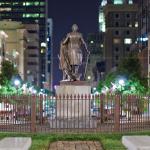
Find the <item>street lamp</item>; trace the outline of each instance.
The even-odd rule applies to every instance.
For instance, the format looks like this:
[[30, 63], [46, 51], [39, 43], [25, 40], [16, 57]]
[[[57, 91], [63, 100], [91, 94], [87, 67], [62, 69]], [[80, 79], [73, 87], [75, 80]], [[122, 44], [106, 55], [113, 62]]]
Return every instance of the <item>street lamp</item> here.
[[21, 83], [22, 82], [18, 79], [15, 79], [14, 82], [15, 87], [16, 85], [17, 91], [17, 95], [18, 93], [18, 89]]
[[122, 88], [125, 84], [125, 83], [124, 79], [120, 79], [119, 82], [120, 87], [121, 85], [121, 94], [122, 92]]
[[120, 78], [119, 83], [122, 87], [125, 83], [126, 82], [122, 79], [121, 80]]
[[14, 81], [15, 86], [18, 87], [20, 84], [20, 80], [16, 79]]

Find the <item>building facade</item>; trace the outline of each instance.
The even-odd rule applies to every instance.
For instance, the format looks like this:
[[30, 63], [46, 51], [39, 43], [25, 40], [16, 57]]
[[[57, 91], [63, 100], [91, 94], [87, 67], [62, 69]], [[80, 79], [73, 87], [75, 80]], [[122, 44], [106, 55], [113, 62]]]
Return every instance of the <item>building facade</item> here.
[[18, 70], [18, 72], [22, 79], [32, 83], [36, 85], [39, 85], [39, 75], [38, 77], [39, 69], [39, 56], [38, 58], [39, 52], [39, 33], [38, 35], [39, 30], [39, 26], [35, 24], [22, 24], [22, 22], [10, 21], [0, 21], [0, 30], [1, 30], [6, 33], [7, 37], [5, 41], [5, 45], [4, 52], [3, 56], [5, 60], [7, 60], [11, 61]]
[[25, 35], [27, 40], [26, 47], [26, 53], [24, 54], [25, 66], [25, 80], [33, 84], [34, 85], [40, 86], [40, 78], [39, 76], [40, 72], [39, 67], [40, 63], [39, 54], [40, 56], [39, 49], [39, 25], [37, 24], [24, 24], [26, 31], [26, 35]]
[[53, 90], [53, 22], [51, 18], [48, 18], [47, 21], [47, 45], [46, 60], [46, 78], [45, 87], [46, 89], [50, 87], [51, 90]]
[[138, 5], [134, 4], [130, 4], [129, 1], [113, 1], [117, 3], [112, 4], [108, 4], [104, 7], [104, 11], [106, 26], [106, 30], [105, 34], [104, 43], [106, 67], [106, 72], [115, 71], [117, 68], [121, 60], [128, 55], [131, 51], [131, 45], [136, 41], [138, 33], [138, 27], [137, 25], [138, 21], [137, 19]]
[[[143, 77], [148, 78], [148, 83], [150, 86], [150, 10], [149, 12], [150, 8], [150, 1], [148, 0], [138, 0], [139, 8], [138, 19], [139, 17], [139, 34], [138, 39], [137, 46], [139, 49], [139, 56], [141, 64], [142, 69], [142, 73]], [[141, 57], [142, 56], [144, 57]]]
[[6, 41], [6, 40], [8, 37], [8, 35], [2, 30], [0, 30], [0, 73], [1, 71], [1, 64], [5, 57]]
[[40, 59], [39, 70], [38, 74], [40, 79], [41, 85], [42, 87], [42, 83], [45, 82], [46, 78], [46, 60], [47, 42], [47, 30], [46, 32], [47, 26], [47, 0], [35, 0], [37, 1], [29, 0], [0, 0], [0, 20], [5, 20], [18, 21], [23, 23], [24, 24], [39, 24], [39, 55]]

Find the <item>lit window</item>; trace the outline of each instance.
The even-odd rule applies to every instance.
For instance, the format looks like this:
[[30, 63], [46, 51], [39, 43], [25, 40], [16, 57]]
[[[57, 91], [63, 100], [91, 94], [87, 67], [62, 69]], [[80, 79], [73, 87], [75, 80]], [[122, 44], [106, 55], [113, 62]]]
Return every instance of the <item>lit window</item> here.
[[40, 14], [40, 18], [41, 18], [45, 17], [45, 14]]
[[133, 4], [133, 0], [129, 0], [129, 4]]
[[0, 11], [11, 11], [11, 8], [7, 7], [8, 8], [0, 8]]
[[34, 2], [34, 5], [37, 6], [39, 5], [39, 2]]
[[105, 6], [107, 4], [107, 0], [102, 0], [101, 5], [101, 6]]
[[123, 0], [114, 0], [114, 4], [123, 4]]
[[129, 24], [129, 27], [132, 27], [132, 24]]
[[143, 42], [148, 41], [148, 37], [142, 37], [137, 39], [139, 40], [137, 41]]
[[50, 40], [48, 37], [47, 39], [48, 43]]
[[0, 6], [5, 5], [11, 5], [11, 2], [2, 2], [1, 1]]
[[46, 43], [42, 42], [41, 45], [41, 47], [46, 47]]
[[102, 48], [105, 46], [102, 44], [99, 46]]
[[120, 44], [121, 40], [119, 38], [115, 38], [114, 40], [113, 38], [113, 43], [116, 44]]
[[35, 2], [23, 2], [23, 6], [38, 6], [39, 4], [39, 2], [37, 1]]
[[131, 44], [132, 43], [132, 39], [130, 38], [125, 38], [124, 40], [124, 44]]
[[44, 52], [44, 49], [41, 49], [41, 54], [45, 53]]
[[40, 2], [40, 6], [44, 6], [45, 4], [45, 2]]
[[138, 22], [135, 22], [135, 27], [138, 27]]
[[93, 40], [89, 42], [92, 44], [95, 42]]
[[39, 16], [39, 14], [38, 13], [34, 13], [32, 14], [23, 14], [23, 18], [38, 18]]
[[13, 5], [19, 5], [19, 2], [13, 2]]
[[30, 2], [26, 2], [26, 4], [24, 5], [29, 6], [34, 4]]
[[105, 32], [106, 30], [105, 20], [104, 13], [102, 12], [100, 12], [99, 17], [99, 25], [100, 31]]

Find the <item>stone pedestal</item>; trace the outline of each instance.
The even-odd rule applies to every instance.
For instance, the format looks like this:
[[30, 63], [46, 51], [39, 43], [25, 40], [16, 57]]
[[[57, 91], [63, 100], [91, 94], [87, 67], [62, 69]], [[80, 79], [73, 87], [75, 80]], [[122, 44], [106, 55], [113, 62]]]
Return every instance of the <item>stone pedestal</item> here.
[[[88, 97], [91, 93], [91, 87], [89, 83], [82, 81], [76, 81], [74, 82], [62, 82], [59, 84], [61, 85], [56, 87], [56, 93], [58, 97], [57, 100], [57, 117], [60, 118], [75, 118], [88, 117], [90, 114], [90, 100]], [[61, 98], [59, 97], [60, 95], [61, 97]]]

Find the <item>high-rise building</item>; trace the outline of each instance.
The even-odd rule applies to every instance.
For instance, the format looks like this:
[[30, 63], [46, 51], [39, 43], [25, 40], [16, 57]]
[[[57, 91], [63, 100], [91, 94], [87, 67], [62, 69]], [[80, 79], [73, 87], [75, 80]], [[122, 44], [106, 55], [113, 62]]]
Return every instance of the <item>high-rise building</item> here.
[[46, 79], [46, 59], [47, 41], [47, 33], [46, 29], [47, 23], [47, 0], [35, 0], [37, 1], [29, 0], [6, 0], [0, 0], [0, 20], [6, 20], [19, 21], [23, 23], [24, 24], [39, 24], [39, 41], [40, 51], [39, 49], [40, 55], [40, 61], [39, 70], [41, 70], [38, 73], [42, 86], [43, 81], [44, 83]]
[[0, 32], [3, 36], [5, 40], [4, 39], [2, 43], [3, 45], [3, 59], [11, 61], [18, 70], [18, 72], [22, 79], [32, 83], [35, 85], [39, 85], [39, 78], [38, 74], [39, 70], [39, 50], [38, 52], [39, 40], [38, 42], [39, 37], [38, 34], [39, 28], [38, 24], [22, 24], [22, 22], [12, 21], [0, 21], [0, 28], [1, 32]]
[[127, 4], [133, 4], [133, 1], [135, 0], [102, 0], [99, 7], [99, 21], [98, 19], [99, 23], [99, 31], [101, 32], [105, 32], [106, 30], [106, 25], [104, 13], [104, 8], [107, 4], [111, 4], [118, 5], [126, 3]]
[[0, 30], [0, 73], [1, 71], [1, 64], [5, 56], [6, 42], [6, 40], [8, 36], [3, 30]]
[[139, 19], [139, 33], [137, 43], [137, 47], [139, 50], [139, 56], [141, 64], [142, 74], [143, 77], [148, 78], [148, 83], [150, 86], [150, 36], [149, 38], [150, 30], [150, 10], [149, 12], [150, 5], [150, 1], [148, 0], [137, 0], [139, 5], [138, 17]]
[[40, 63], [39, 56], [39, 26], [38, 24], [24, 24], [26, 30], [26, 34], [25, 35], [27, 39], [26, 49], [26, 53], [24, 53], [25, 61], [25, 80], [35, 85], [39, 86], [40, 85], [39, 70], [40, 72], [39, 67]]
[[53, 22], [51, 18], [48, 18], [47, 21], [47, 46], [46, 61], [46, 80], [45, 84], [46, 84], [45, 88], [49, 88], [49, 86], [52, 91], [53, 89]]
[[121, 60], [129, 54], [131, 50], [131, 45], [136, 41], [138, 33], [138, 29], [137, 22], [138, 24], [137, 16], [138, 8], [137, 4], [132, 4], [132, 1], [124, 0], [114, 0], [112, 4], [112, 1], [106, 5], [105, 4], [104, 10], [105, 22], [106, 26], [105, 33], [104, 44], [106, 67], [106, 72], [115, 71], [119, 64]]
[[[108, 69], [107, 65], [108, 66], [107, 62], [108, 60], [107, 52], [106, 47], [110, 44], [106, 45], [105, 41], [106, 43], [106, 37], [108, 32], [106, 30], [106, 14], [104, 12], [105, 6], [109, 5], [113, 5], [115, 7], [120, 7], [120, 5], [129, 5], [133, 4], [133, 0], [102, 0], [99, 7], [99, 20], [98, 18], [99, 24], [99, 30], [100, 36], [101, 36], [103, 40], [101, 40], [100, 45], [103, 45], [103, 52], [105, 56], [105, 62], [102, 61], [101, 63], [98, 63], [98, 65], [100, 68], [100, 73], [102, 69], [104, 72], [104, 70], [108, 72], [108, 71], [110, 68]], [[104, 77], [104, 75], [106, 72], [101, 73], [103, 74], [102, 77]], [[107, 66], [107, 71], [106, 69]], [[110, 19], [111, 21], [111, 18]], [[108, 20], [107, 21], [108, 23]]]

